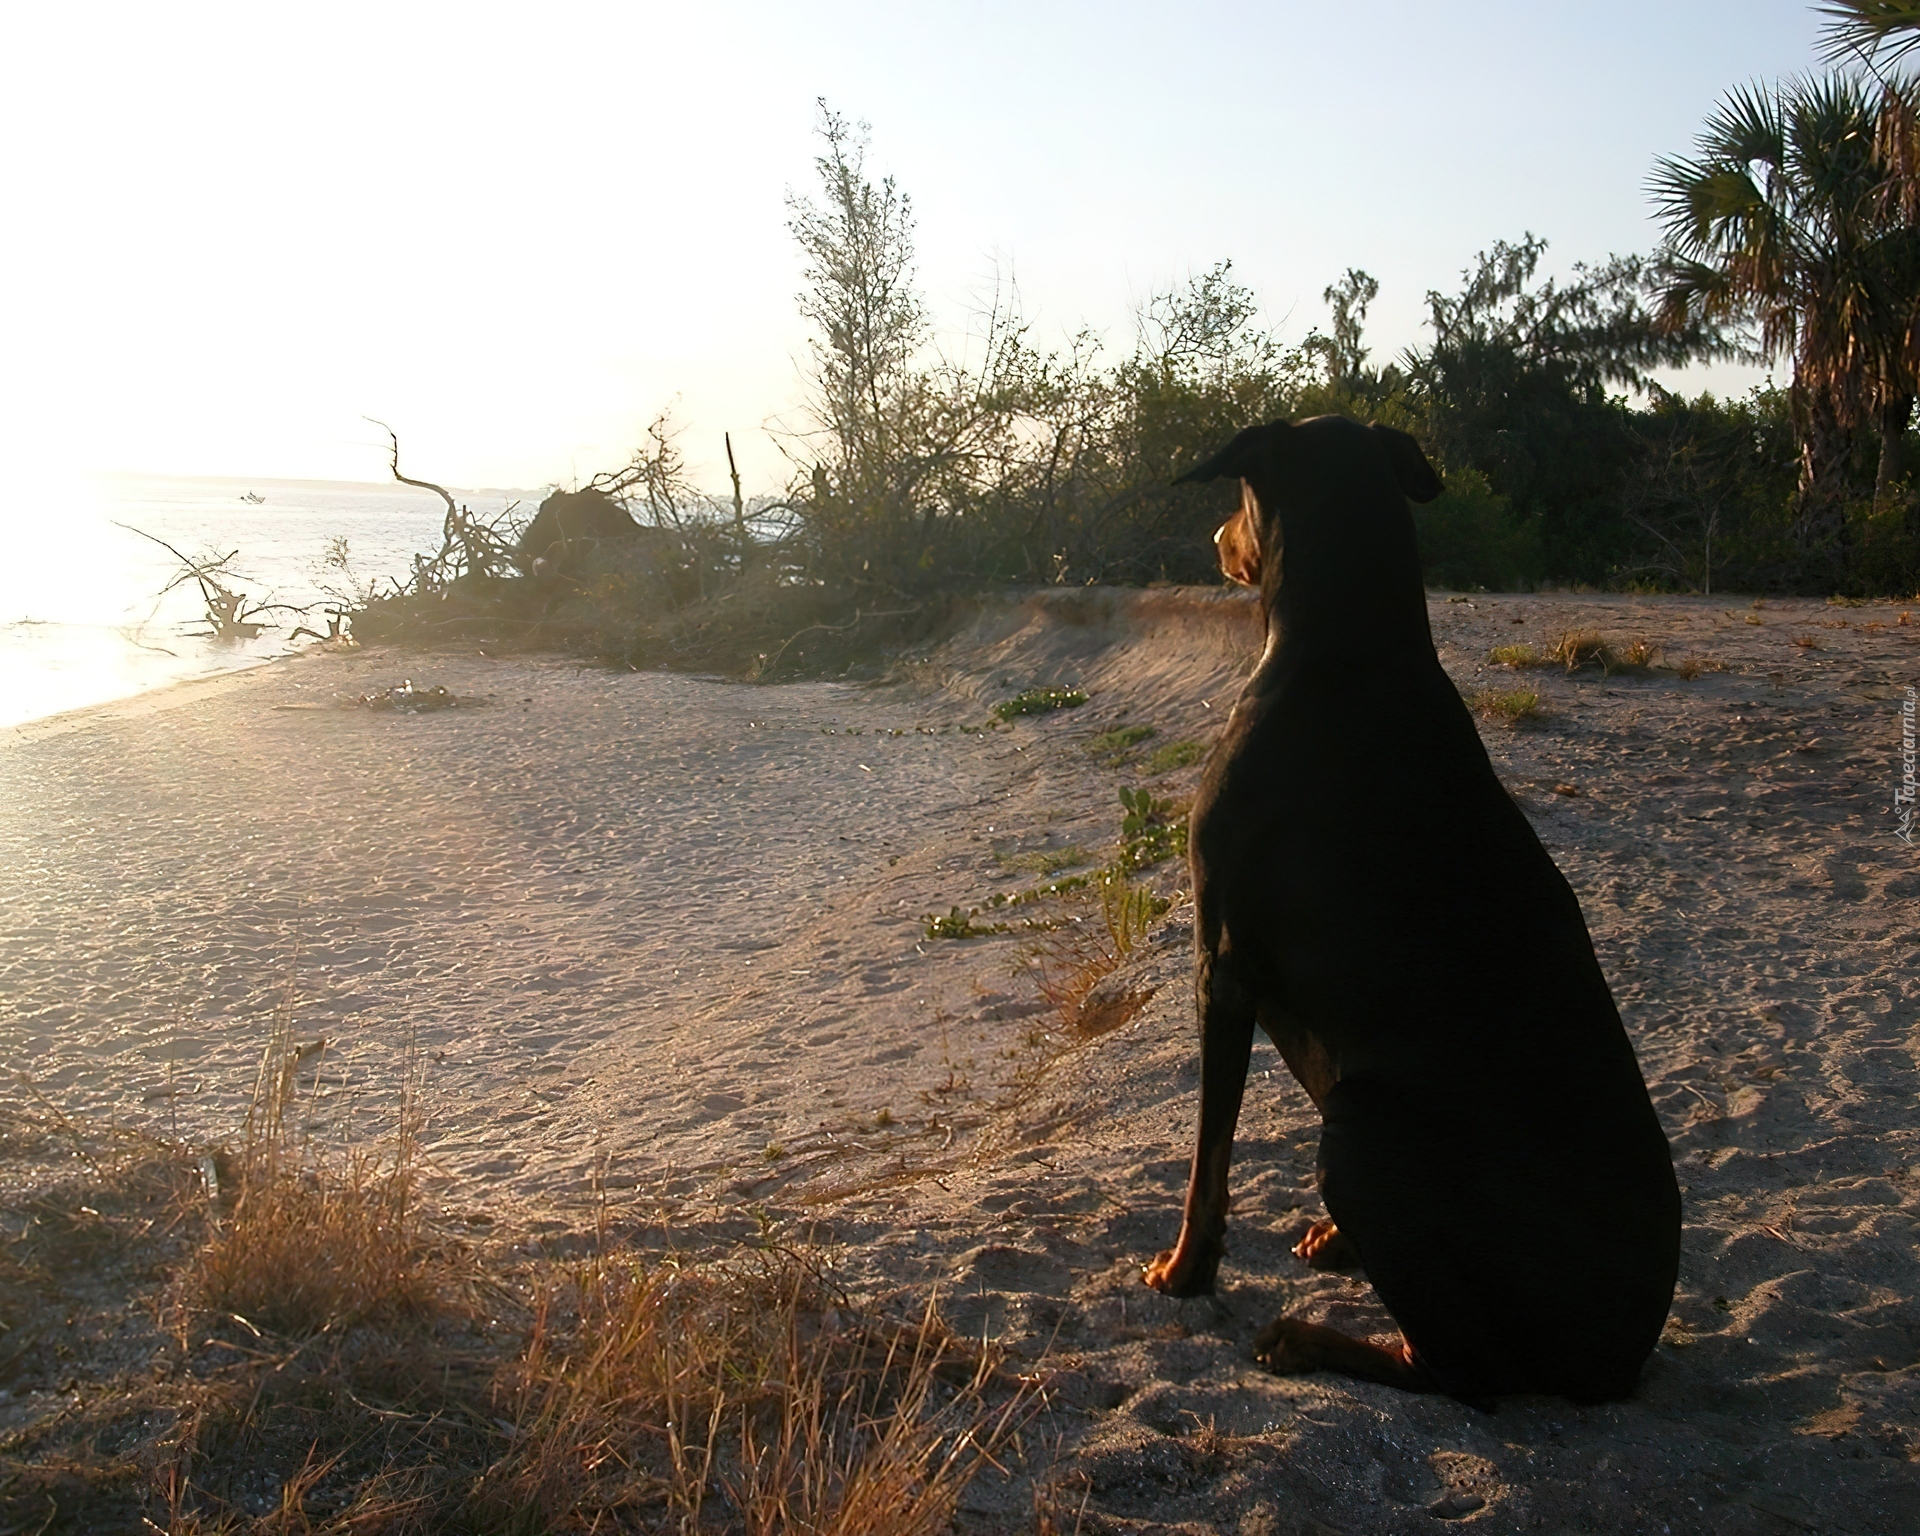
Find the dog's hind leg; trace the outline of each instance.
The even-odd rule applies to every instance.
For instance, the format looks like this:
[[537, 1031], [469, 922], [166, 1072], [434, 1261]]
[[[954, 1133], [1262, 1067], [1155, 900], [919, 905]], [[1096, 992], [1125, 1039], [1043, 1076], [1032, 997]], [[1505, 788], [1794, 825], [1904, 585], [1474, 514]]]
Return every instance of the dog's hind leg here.
[[1201, 1041], [1201, 1098], [1198, 1129], [1180, 1235], [1174, 1248], [1161, 1253], [1145, 1270], [1147, 1285], [1172, 1296], [1187, 1297], [1211, 1293], [1223, 1249], [1228, 1203], [1228, 1175], [1234, 1135], [1249, 1067], [1256, 1016], [1255, 996], [1226, 954], [1202, 952], [1197, 970], [1197, 994]]
[[1268, 1325], [1255, 1340], [1255, 1360], [1276, 1374], [1289, 1375], [1325, 1370], [1414, 1392], [1434, 1392], [1437, 1386], [1415, 1360], [1409, 1345], [1392, 1348], [1346, 1335], [1330, 1328], [1283, 1317]]
[[1356, 1245], [1344, 1234], [1332, 1219], [1324, 1219], [1313, 1224], [1291, 1251], [1310, 1268], [1321, 1271], [1349, 1271], [1363, 1268], [1363, 1261]]

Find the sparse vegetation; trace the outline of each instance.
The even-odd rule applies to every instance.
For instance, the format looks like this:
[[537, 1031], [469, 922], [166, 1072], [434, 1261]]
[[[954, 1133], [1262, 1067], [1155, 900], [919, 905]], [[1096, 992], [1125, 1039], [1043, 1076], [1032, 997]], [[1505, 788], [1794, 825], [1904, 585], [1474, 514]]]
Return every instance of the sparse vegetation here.
[[1475, 711], [1485, 717], [1498, 720], [1510, 726], [1534, 722], [1541, 718], [1543, 711], [1539, 693], [1529, 689], [1511, 690], [1483, 690], [1475, 694], [1470, 702]]
[[1087, 751], [1110, 767], [1122, 766], [1136, 755], [1133, 749], [1143, 742], [1154, 738], [1158, 733], [1155, 727], [1143, 723], [1116, 728], [1093, 738], [1087, 745]]
[[1078, 1033], [1098, 1033], [1102, 1021], [1087, 1017], [1087, 999], [1095, 984], [1122, 964], [1171, 902], [1130, 880], [1122, 867], [1115, 865], [1102, 870], [1098, 884], [1099, 922], [1066, 929], [1030, 951], [1029, 960], [1038, 989], [1066, 1026]]
[[1660, 653], [1657, 645], [1639, 638], [1617, 646], [1596, 630], [1564, 631], [1544, 653], [1535, 655], [1531, 646], [1501, 647], [1491, 653], [1493, 660], [1512, 666], [1560, 666], [1569, 674], [1591, 667], [1600, 671], [1603, 676], [1619, 672], [1646, 672]]
[[1569, 674], [1591, 667], [1606, 675], [1616, 672], [1643, 672], [1650, 668], [1659, 655], [1659, 646], [1643, 639], [1635, 639], [1617, 645], [1595, 629], [1564, 631], [1543, 653], [1527, 642], [1494, 647], [1488, 654], [1493, 664], [1516, 668], [1559, 666]]
[[1614, 659], [1613, 649], [1598, 631], [1584, 630], [1563, 632], [1542, 656], [1542, 664], [1562, 666], [1569, 674], [1589, 666], [1597, 668], [1604, 674], [1612, 670]]
[[1184, 739], [1161, 746], [1148, 755], [1145, 763], [1146, 771], [1153, 776], [1165, 775], [1199, 762], [1207, 755], [1207, 747], [1198, 741]]
[[241, 1145], [236, 1152], [214, 1161], [222, 1209], [213, 1210], [209, 1236], [187, 1273], [187, 1298], [192, 1305], [241, 1316], [256, 1326], [296, 1339], [365, 1322], [428, 1315], [443, 1296], [413, 1195], [417, 1174], [417, 1060], [402, 1062], [402, 1108], [391, 1152], [383, 1160], [360, 1148], [343, 1149], [329, 1162], [300, 1119], [300, 1077], [303, 1067], [325, 1059], [325, 1041], [301, 1045], [293, 1039], [291, 981], [270, 1022]]
[[1170, 907], [1170, 900], [1128, 880], [1116, 869], [1105, 873], [1099, 882], [1099, 898], [1103, 927], [1113, 951], [1119, 961], [1124, 961], [1155, 920]]
[[1727, 665], [1723, 660], [1707, 657], [1690, 656], [1683, 659], [1675, 665], [1674, 671], [1682, 680], [1691, 681], [1708, 672], [1724, 672], [1728, 670]]
[[1009, 925], [1005, 923], [978, 923], [974, 921], [980, 910], [976, 907], [965, 913], [956, 903], [945, 916], [928, 914], [923, 919], [925, 937], [929, 939], [965, 939], [1009, 932]]
[[993, 705], [992, 714], [1002, 722], [1010, 722], [1016, 718], [1078, 708], [1086, 703], [1088, 697], [1082, 690], [1060, 687], [1034, 687]]
[[1170, 800], [1155, 797], [1145, 788], [1134, 789], [1124, 788], [1119, 792], [1123, 813], [1120, 852], [1114, 866], [1123, 872], [1134, 872], [1186, 852], [1188, 831], [1182, 808]]
[[995, 853], [995, 860], [1002, 868], [1016, 872], [1047, 876], [1088, 863], [1092, 858], [1085, 849], [1077, 845], [1070, 844], [1055, 848], [1042, 848]]
[[[77, 1347], [126, 1355], [132, 1370], [63, 1391], [61, 1409], [15, 1421], [0, 1462], [0, 1523], [32, 1530], [159, 1530], [174, 1536], [219, 1532], [581, 1531], [946, 1533], [968, 1481], [1005, 1457], [1030, 1408], [1030, 1389], [988, 1350], [952, 1335], [931, 1300], [917, 1316], [889, 1317], [851, 1302], [813, 1254], [771, 1242], [715, 1255], [645, 1253], [606, 1243], [577, 1262], [474, 1249], [428, 1223], [396, 1197], [393, 1167], [365, 1179], [330, 1161], [300, 1161], [312, 1138], [268, 1135], [298, 1116], [281, 1052], [269, 1059], [254, 1133], [208, 1196], [195, 1153], [128, 1134], [0, 1111], [0, 1153], [47, 1161], [46, 1148], [76, 1149], [87, 1172], [7, 1197], [0, 1235], [0, 1306], [12, 1383], [72, 1373]], [[289, 1225], [269, 1250], [263, 1228], [276, 1215]]]
[[954, 1339], [931, 1306], [915, 1323], [889, 1324], [858, 1314], [803, 1255], [774, 1250], [717, 1263], [649, 1262], [625, 1255], [592, 1261], [537, 1294], [528, 1343], [506, 1392], [519, 1430], [509, 1451], [476, 1489], [471, 1508], [493, 1529], [591, 1530], [616, 1511], [617, 1529], [815, 1531], [843, 1536], [931, 1536], [948, 1531], [966, 1483], [1001, 1451], [1026, 1414], [1025, 1391], [999, 1378], [992, 1355]]

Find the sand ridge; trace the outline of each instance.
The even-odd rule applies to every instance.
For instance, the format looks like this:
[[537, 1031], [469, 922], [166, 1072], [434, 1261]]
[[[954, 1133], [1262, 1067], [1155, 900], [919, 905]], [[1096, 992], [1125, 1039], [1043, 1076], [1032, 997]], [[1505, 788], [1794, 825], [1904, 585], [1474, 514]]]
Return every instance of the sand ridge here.
[[[1158, 742], [1211, 737], [1258, 642], [1257, 614], [1228, 595], [1145, 592], [997, 601], [888, 688], [812, 683], [766, 688], [467, 655], [314, 657], [10, 732], [0, 743], [0, 1045], [51, 1103], [196, 1139], [233, 1134], [266, 1017], [292, 978], [301, 1035], [328, 1038], [307, 1079], [321, 1124], [382, 1125], [409, 1039], [423, 1052], [438, 1196], [452, 1217], [507, 1221], [552, 1244], [588, 1227], [599, 1199], [632, 1234], [693, 1243], [763, 1226], [812, 1236], [861, 1295], [904, 1306], [938, 1285], [956, 1320], [1048, 1365], [1059, 1500], [1086, 1530], [1401, 1531], [1454, 1519], [1492, 1529], [1897, 1531], [1920, 1525], [1916, 952], [1920, 865], [1892, 833], [1898, 698], [1920, 669], [1897, 607], [1551, 594], [1432, 600], [1435, 639], [1462, 690], [1534, 688], [1547, 710], [1535, 728], [1482, 727], [1497, 765], [1579, 893], [1680, 1165], [1688, 1225], [1675, 1318], [1635, 1401], [1598, 1409], [1516, 1401], [1494, 1416], [1323, 1377], [1278, 1381], [1251, 1368], [1247, 1341], [1276, 1310], [1385, 1330], [1363, 1279], [1309, 1274], [1284, 1249], [1314, 1215], [1312, 1111], [1269, 1049], [1258, 1055], [1236, 1162], [1236, 1211], [1219, 1301], [1175, 1303], [1143, 1290], [1138, 1267], [1175, 1232], [1194, 1104], [1190, 914], [1179, 906], [1106, 989], [1139, 1005], [1130, 1023], [1087, 1042], [1062, 1031], [1018, 970], [1028, 934], [930, 942], [920, 917], [1034, 883], [1008, 856], [1071, 844], [1111, 852], [1121, 783], [1189, 793], [1195, 768], [1158, 776], [1085, 750], [1119, 722], [1154, 724]], [[1492, 666], [1490, 648], [1590, 626], [1729, 670], [1608, 677]], [[289, 708], [412, 676], [488, 702], [418, 718]], [[1078, 683], [1088, 706], [981, 734], [988, 703], [1030, 683]], [[979, 1484], [968, 1520], [991, 1531], [1032, 1510], [1027, 1489]]]

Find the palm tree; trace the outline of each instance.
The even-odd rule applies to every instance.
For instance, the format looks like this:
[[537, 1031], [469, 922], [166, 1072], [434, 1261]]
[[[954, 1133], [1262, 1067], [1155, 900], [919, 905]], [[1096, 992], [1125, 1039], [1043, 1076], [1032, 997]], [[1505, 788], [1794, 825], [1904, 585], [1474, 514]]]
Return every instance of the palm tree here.
[[1837, 0], [1820, 8], [1830, 19], [1824, 29], [1825, 52], [1835, 63], [1856, 56], [1871, 62], [1877, 55], [1891, 62], [1920, 44], [1920, 0]]
[[1883, 442], [1875, 494], [1881, 495], [1904, 474], [1905, 435], [1920, 385], [1920, 245], [1904, 199], [1888, 193], [1889, 173], [1879, 134], [1891, 89], [1843, 75], [1736, 89], [1723, 100], [1697, 138], [1695, 158], [1662, 158], [1650, 183], [1666, 239], [1661, 255], [1661, 313], [1669, 327], [1700, 318], [1751, 322], [1766, 357], [1793, 359], [1791, 398], [1803, 462], [1793, 536], [1800, 547], [1811, 548], [1844, 537], [1847, 462], [1855, 431], [1872, 418]]

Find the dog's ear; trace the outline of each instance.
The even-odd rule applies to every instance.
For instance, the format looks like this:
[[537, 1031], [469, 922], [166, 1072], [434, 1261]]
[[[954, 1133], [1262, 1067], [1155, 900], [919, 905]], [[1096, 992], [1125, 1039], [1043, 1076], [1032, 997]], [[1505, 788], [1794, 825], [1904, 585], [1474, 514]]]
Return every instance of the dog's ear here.
[[1443, 492], [1444, 484], [1415, 439], [1405, 432], [1375, 423], [1370, 429], [1382, 438], [1397, 482], [1404, 495], [1413, 503], [1428, 503]]
[[1242, 477], [1256, 462], [1272, 437], [1288, 429], [1290, 424], [1282, 419], [1265, 425], [1243, 429], [1220, 451], [1175, 479], [1171, 484], [1178, 485], [1216, 480], [1221, 478]]
[[1222, 572], [1232, 581], [1255, 588], [1260, 585], [1262, 570], [1262, 554], [1258, 510], [1250, 488], [1243, 484], [1241, 508], [1216, 530], [1214, 538]]

